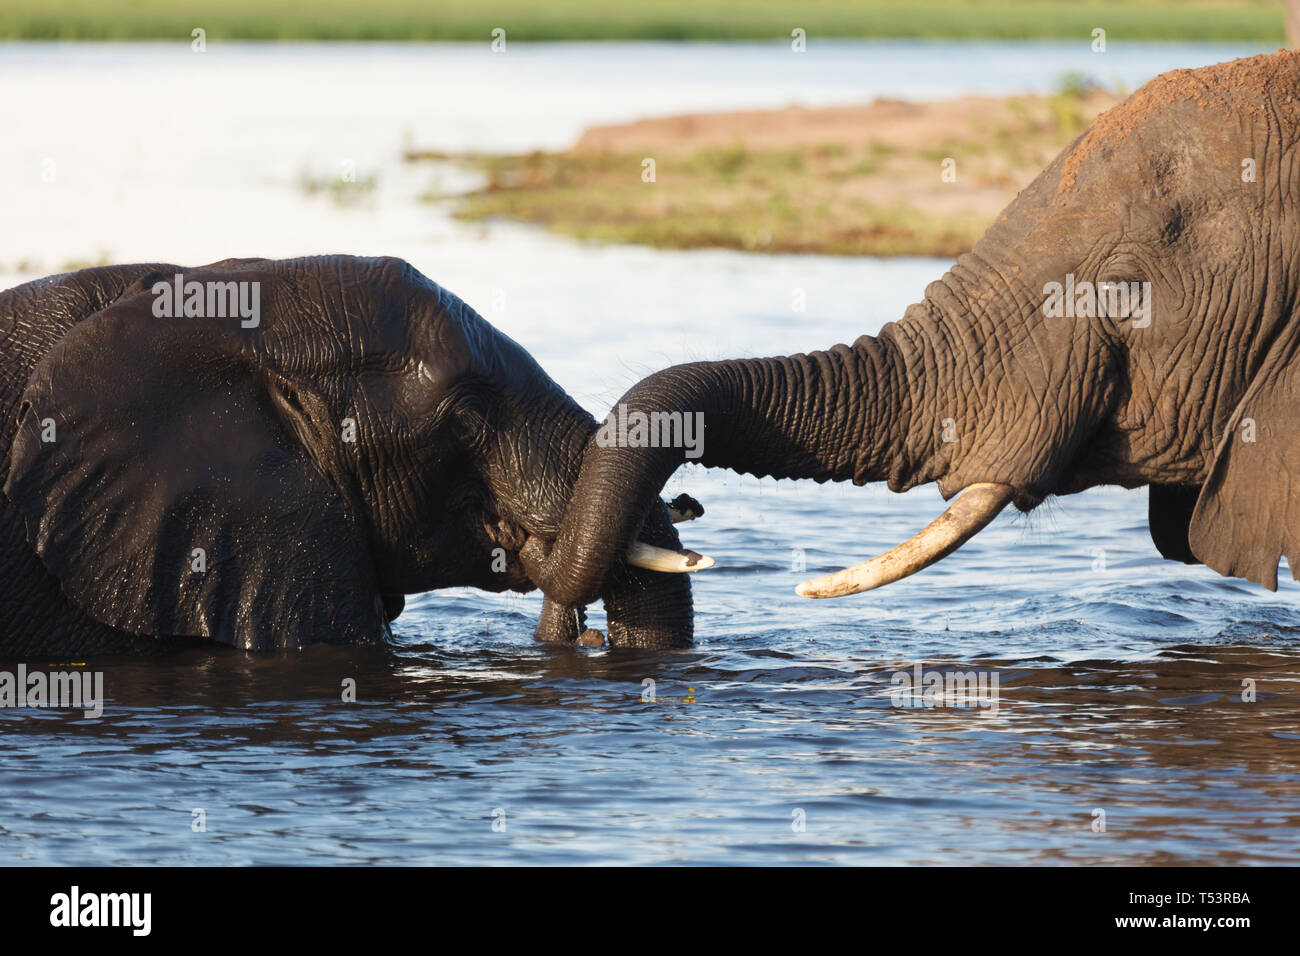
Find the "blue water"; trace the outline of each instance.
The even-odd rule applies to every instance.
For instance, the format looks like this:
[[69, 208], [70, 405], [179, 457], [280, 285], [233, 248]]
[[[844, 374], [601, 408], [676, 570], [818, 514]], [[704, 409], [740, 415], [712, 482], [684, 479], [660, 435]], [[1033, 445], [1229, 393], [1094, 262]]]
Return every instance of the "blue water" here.
[[[99, 721], [62, 711], [0, 711], [0, 863], [1028, 863], [1224, 863], [1300, 861], [1300, 586], [1286, 578], [1277, 594], [1158, 558], [1147, 532], [1145, 492], [1102, 489], [1052, 501], [1029, 517], [1007, 514], [944, 563], [881, 591], [835, 601], [808, 602], [792, 593], [799, 580], [867, 558], [912, 534], [943, 509], [937, 492], [773, 482], [687, 467], [666, 489], [694, 493], [708, 511], [681, 534], [719, 565], [695, 577], [698, 646], [676, 653], [537, 647], [530, 638], [540, 599], [453, 590], [410, 598], [391, 651], [321, 648], [274, 658], [213, 651], [158, 661], [88, 661], [105, 675], [108, 704]], [[782, 105], [796, 88], [762, 68], [771, 46], [642, 45], [525, 49], [510, 66], [533, 90], [512, 107], [508, 83], [455, 47], [232, 48], [163, 89], [149, 67], [174, 53], [157, 47], [0, 47], [0, 83], [24, 81], [29, 101], [14, 124], [19, 179], [0, 177], [4, 210], [28, 230], [0, 230], [0, 268], [12, 282], [62, 256], [204, 261], [230, 255], [341, 251], [400, 254], [482, 310], [593, 411], [601, 413], [643, 373], [690, 358], [767, 354], [847, 342], [899, 315], [946, 263], [672, 252], [575, 244], [521, 226], [462, 227], [414, 197], [429, 184], [394, 158], [404, 123], [416, 145], [499, 140], [500, 130], [537, 128], [531, 97], [554, 93], [556, 122], [575, 131], [620, 106], [576, 90], [575, 77], [598, 92], [603, 69], [647, 103], [664, 75], [717, 76], [716, 105]], [[836, 44], [832, 65], [810, 66], [796, 93], [809, 105], [843, 100], [846, 84], [874, 90], [895, 75], [929, 77], [937, 96], [992, 85], [1043, 87], [1075, 49], [1061, 45]], [[144, 130], [100, 138], [94, 161], [50, 145], [64, 133], [40, 112], [90, 79], [99, 97], [124, 103], [189, 96], [209, 106], [206, 121], [190, 117], [187, 153]], [[290, 173], [300, 163], [328, 168], [349, 147], [331, 111], [364, 127], [381, 183], [371, 205], [344, 209], [294, 191]], [[249, 129], [288, 128], [272, 151], [233, 133], [239, 119], [215, 89], [234, 76], [249, 89], [285, 77], [330, 91], [324, 68], [361, 88], [299, 115], [254, 97]], [[998, 676], [997, 708], [893, 707], [891, 678], [918, 666]], [[388, 64], [398, 78], [453, 69], [466, 90], [480, 81], [496, 113], [385, 101], [372, 117], [360, 108]], [[1153, 72], [1250, 51], [1201, 47], [1112, 47], [1113, 62]], [[21, 173], [52, 149], [62, 177], [42, 194]], [[192, 217], [162, 218], [158, 207], [179, 201]], [[342, 702], [344, 681], [356, 681], [357, 702]], [[1256, 700], [1242, 701], [1243, 680], [1255, 681]], [[669, 95], [661, 112], [690, 107]], [[679, 71], [655, 73], [669, 55]]]

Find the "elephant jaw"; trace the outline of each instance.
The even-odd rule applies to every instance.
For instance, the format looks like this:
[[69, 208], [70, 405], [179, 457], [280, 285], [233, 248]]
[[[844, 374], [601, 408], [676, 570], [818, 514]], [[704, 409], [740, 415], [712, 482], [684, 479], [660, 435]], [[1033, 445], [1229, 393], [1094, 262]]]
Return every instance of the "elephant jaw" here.
[[[625, 554], [626, 563], [630, 566], [665, 573], [685, 573], [705, 570], [714, 566], [715, 560], [711, 557], [689, 549], [673, 550], [636, 540], [628, 548]], [[683, 494], [665, 505], [672, 522], [676, 524], [696, 519], [703, 514], [703, 507], [688, 495]], [[544, 560], [549, 553], [553, 542], [528, 533], [523, 546], [517, 550], [527, 566], [528, 562]]]
[[887, 585], [926, 568], [952, 553], [991, 522], [1014, 497], [1014, 489], [1007, 484], [982, 482], [969, 485], [942, 515], [913, 537], [887, 552], [859, 565], [828, 575], [801, 583], [795, 590], [798, 595], [810, 598], [832, 598], [858, 593]]

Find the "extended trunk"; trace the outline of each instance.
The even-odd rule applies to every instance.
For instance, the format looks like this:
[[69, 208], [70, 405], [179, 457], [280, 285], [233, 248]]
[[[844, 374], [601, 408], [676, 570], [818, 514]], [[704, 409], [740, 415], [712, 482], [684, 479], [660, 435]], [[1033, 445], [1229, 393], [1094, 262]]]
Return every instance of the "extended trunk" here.
[[[636, 384], [610, 413], [629, 420], [633, 413], [701, 413], [705, 424], [701, 463], [763, 477], [887, 482], [895, 492], [935, 480], [946, 499], [969, 487], [973, 491], [912, 542], [846, 577], [814, 583], [800, 592], [812, 597], [856, 592], [923, 568], [961, 545], [1011, 500], [1026, 510], [1057, 489], [1063, 472], [1112, 407], [1115, 380], [1112, 352], [1097, 346], [1088, 325], [1044, 319], [1030, 286], [1011, 285], [979, 255], [965, 256], [895, 323], [848, 346], [786, 357], [695, 363], [668, 368]], [[629, 447], [629, 443], [590, 442], [570, 507], [553, 549], [534, 542], [522, 553], [531, 578], [556, 599], [580, 604], [595, 594], [640, 526], [648, 506], [672, 472], [688, 458], [684, 447]]]
[[623, 397], [612, 415], [655, 414], [703, 415], [704, 437], [701, 457], [688, 459], [686, 447], [632, 447], [591, 442], [566, 520], [548, 555], [539, 548], [524, 551], [529, 573], [553, 598], [573, 605], [591, 600], [643, 525], [647, 508], [673, 471], [687, 459], [760, 476], [866, 481], [892, 477], [899, 460], [896, 423], [904, 416], [905, 391], [898, 387], [898, 357], [876, 340], [864, 337], [852, 346], [790, 357], [695, 363], [666, 369], [643, 380]]

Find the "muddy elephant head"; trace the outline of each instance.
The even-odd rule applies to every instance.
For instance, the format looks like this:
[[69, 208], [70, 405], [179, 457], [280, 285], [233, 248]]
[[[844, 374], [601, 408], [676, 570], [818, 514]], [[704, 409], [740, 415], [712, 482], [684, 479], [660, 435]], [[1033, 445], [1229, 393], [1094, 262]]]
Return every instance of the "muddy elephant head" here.
[[[1300, 426], [1295, 422], [1300, 403], [1300, 53], [1283, 53], [1160, 76], [1094, 123], [1002, 213], [977, 244], [898, 321], [849, 345], [793, 356], [686, 364], [666, 369], [638, 383], [620, 401], [631, 413], [701, 413], [706, 426], [701, 463], [755, 475], [887, 483], [895, 492], [934, 480], [945, 497], [966, 493], [916, 538], [873, 561], [799, 587], [804, 596], [825, 597], [868, 590], [924, 567], [956, 549], [1011, 501], [1026, 512], [1047, 497], [1099, 485], [1148, 486], [1150, 530], [1161, 554], [1274, 587], [1281, 554], [1300, 571]], [[681, 448], [603, 447], [589, 454], [556, 546], [526, 553], [534, 578], [560, 600], [578, 602], [590, 596], [639, 526], [658, 489], [684, 458]]]
[[[19, 298], [48, 342], [32, 342], [11, 406], [6, 496], [24, 517], [29, 541], [70, 600], [94, 620], [132, 634], [206, 637], [248, 649], [376, 640], [402, 608], [402, 595], [453, 586], [522, 591], [533, 588], [516, 555], [526, 539], [550, 541], [557, 533], [595, 423], [519, 346], [458, 299], [400, 260], [333, 257], [287, 261], [231, 260], [198, 269], [159, 265], [98, 269], [36, 284]], [[689, 643], [693, 623], [687, 577], [623, 565], [599, 585], [614, 643], [660, 646]], [[582, 606], [547, 602], [536, 635], [543, 640], [574, 640], [582, 627]], [[665, 507], [652, 508], [642, 538], [651, 545], [679, 545]]]

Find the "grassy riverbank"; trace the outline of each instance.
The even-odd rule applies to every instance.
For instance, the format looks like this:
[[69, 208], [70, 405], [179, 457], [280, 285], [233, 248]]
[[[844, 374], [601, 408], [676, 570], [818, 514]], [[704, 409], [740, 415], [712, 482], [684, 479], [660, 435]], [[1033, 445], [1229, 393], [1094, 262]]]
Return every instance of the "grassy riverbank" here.
[[469, 222], [502, 218], [540, 224], [557, 233], [590, 240], [638, 243], [665, 248], [721, 247], [755, 251], [887, 256], [904, 255], [954, 256], [969, 249], [996, 215], [1093, 117], [1118, 99], [1075, 78], [1053, 97], [967, 98], [926, 104], [883, 100], [864, 106], [729, 113], [657, 119], [590, 129], [570, 151], [512, 156], [450, 156], [414, 152], [409, 159], [468, 162], [486, 174], [483, 188], [452, 201], [455, 215]]
[[222, 0], [5, 0], [0, 6], [0, 37], [28, 39], [179, 39], [187, 42], [193, 29], [203, 27], [209, 39], [310, 40], [487, 41], [495, 27], [505, 28], [508, 39], [527, 41], [629, 40], [639, 39], [720, 40], [789, 38], [794, 27], [805, 29], [808, 37], [957, 38], [1089, 38], [1093, 29], [1101, 26], [1112, 40], [1252, 40], [1269, 43], [1283, 41], [1283, 5], [1275, 0], [975, 0], [919, 0], [915, 3], [866, 0], [626, 0], [614, 4], [581, 0], [480, 0], [472, 4], [457, 0]]

